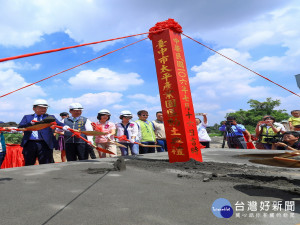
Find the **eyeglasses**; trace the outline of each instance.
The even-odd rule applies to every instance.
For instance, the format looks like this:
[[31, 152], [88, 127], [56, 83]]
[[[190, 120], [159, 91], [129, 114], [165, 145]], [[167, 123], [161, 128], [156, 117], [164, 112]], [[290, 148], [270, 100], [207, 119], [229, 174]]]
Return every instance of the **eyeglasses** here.
[[150, 116], [146, 114], [142, 114], [144, 115], [140, 115], [143, 116]]
[[265, 120], [270, 119], [274, 119], [270, 117], [266, 117], [266, 118], [263, 119]]
[[133, 117], [129, 116], [124, 116], [124, 118], [131, 119]]

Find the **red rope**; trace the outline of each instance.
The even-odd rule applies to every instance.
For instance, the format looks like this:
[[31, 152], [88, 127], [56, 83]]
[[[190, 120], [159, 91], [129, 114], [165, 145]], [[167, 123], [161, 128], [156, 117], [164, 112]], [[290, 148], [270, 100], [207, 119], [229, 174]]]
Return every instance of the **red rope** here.
[[45, 80], [49, 79], [60, 74], [68, 71], [83, 65], [93, 61], [97, 59], [101, 58], [112, 53], [125, 48], [135, 44], [144, 40], [148, 39], [148, 37], [145, 38], [130, 44], [122, 47], [118, 49], [112, 51], [98, 57], [85, 62], [70, 68], [62, 71], [60, 72], [43, 79], [38, 81], [22, 87], [6, 94], [0, 96], [0, 98], [1, 98], [13, 93], [28, 87], [41, 82]]
[[[49, 50], [33, 53], [26, 54], [22, 55], [5, 58], [0, 59], [0, 62], [2, 62], [16, 59], [28, 57], [38, 55], [50, 53], [54, 52], [61, 51], [73, 48], [81, 47], [83, 46], [92, 45], [105, 42], [117, 40], [126, 38], [131, 37], [147, 34], [151, 33], [153, 32], [146, 32], [144, 33], [143, 33], [132, 35], [121, 37], [116, 38], [112, 39], [104, 40], [96, 42], [87, 43], [79, 45], [72, 46], [55, 49]], [[156, 32], [158, 32], [157, 30]]]
[[263, 78], [276, 85], [282, 88], [299, 97], [300, 97], [300, 95], [299, 95], [292, 91], [271, 80], [256, 72], [241, 64], [226, 56], [220, 53], [205, 45], [190, 37], [189, 36], [182, 33], [182, 35], [183, 35], [192, 40], [203, 46], [220, 55], [231, 61], [248, 70]]

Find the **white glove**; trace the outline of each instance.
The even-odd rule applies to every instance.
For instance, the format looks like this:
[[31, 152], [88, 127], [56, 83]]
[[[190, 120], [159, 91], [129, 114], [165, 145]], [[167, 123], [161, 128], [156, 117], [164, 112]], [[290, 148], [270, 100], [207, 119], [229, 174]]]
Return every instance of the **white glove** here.
[[33, 121], [30, 122], [33, 126], [36, 122]]
[[62, 129], [64, 130], [62, 131], [68, 131], [68, 130], [70, 127], [66, 125], [65, 126], [64, 125]]
[[129, 143], [133, 143], [132, 144], [136, 141], [133, 139], [128, 140], [131, 142]]

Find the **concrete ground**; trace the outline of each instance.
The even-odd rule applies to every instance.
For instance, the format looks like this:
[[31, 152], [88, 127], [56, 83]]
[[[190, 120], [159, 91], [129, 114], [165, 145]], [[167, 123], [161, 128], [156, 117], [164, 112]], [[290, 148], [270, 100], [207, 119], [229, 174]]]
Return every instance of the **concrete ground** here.
[[[134, 157], [125, 158], [125, 171], [122, 163], [116, 163], [117, 158], [101, 159], [6, 169], [0, 171], [1, 207], [0, 213], [1, 225], [38, 224], [104, 224], [111, 225], [120, 224], [124, 225], [155, 224], [171, 225], [182, 224], [207, 224], [211, 225], [220, 224], [251, 224], [294, 225], [300, 223], [300, 183], [299, 168], [286, 168], [279, 164], [270, 166], [270, 160], [274, 154], [285, 153], [283, 151], [240, 150], [231, 149], [204, 149], [202, 153], [204, 162], [200, 163], [193, 161], [182, 163], [168, 163], [168, 153], [147, 154]], [[234, 212], [231, 218], [217, 218], [212, 212], [212, 203], [219, 198], [225, 198], [230, 202]], [[285, 205], [295, 204], [291, 211], [285, 211]], [[283, 204], [279, 209], [272, 208], [273, 202]], [[250, 207], [250, 202], [257, 203], [257, 211]], [[242, 212], [239, 203], [244, 203], [244, 209]]]

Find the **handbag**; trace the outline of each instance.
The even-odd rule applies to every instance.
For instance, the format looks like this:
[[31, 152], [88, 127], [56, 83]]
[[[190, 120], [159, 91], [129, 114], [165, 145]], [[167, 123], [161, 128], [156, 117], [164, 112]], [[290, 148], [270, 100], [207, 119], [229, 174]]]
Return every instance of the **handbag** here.
[[261, 143], [261, 135], [263, 131], [263, 129], [261, 129], [257, 140], [255, 143], [256, 150], [257, 149], [267, 149], [265, 148], [263, 143]]
[[262, 144], [259, 140], [257, 141], [256, 141], [255, 145], [256, 149], [265, 149], [263, 142]]

